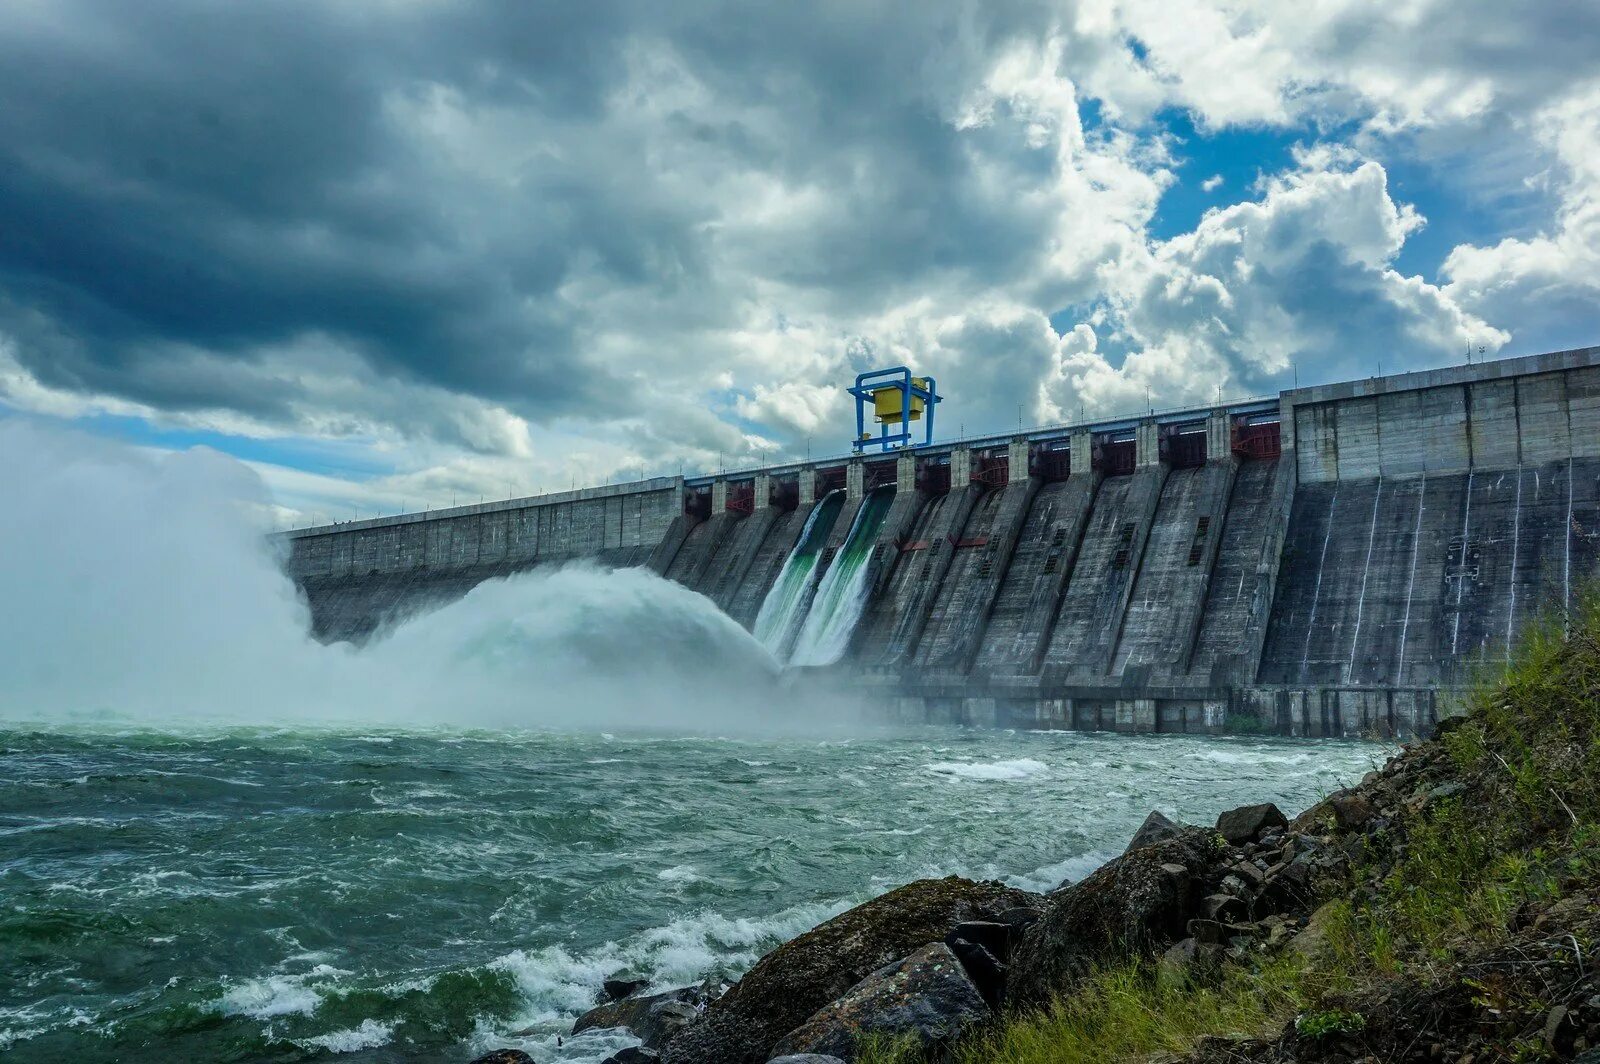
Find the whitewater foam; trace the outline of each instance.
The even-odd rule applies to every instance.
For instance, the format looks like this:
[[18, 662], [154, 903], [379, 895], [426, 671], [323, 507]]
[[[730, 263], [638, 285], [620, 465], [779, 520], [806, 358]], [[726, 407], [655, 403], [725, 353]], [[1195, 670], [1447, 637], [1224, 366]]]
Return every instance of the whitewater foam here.
[[1027, 758], [983, 763], [969, 762], [936, 762], [926, 766], [927, 770], [936, 774], [978, 781], [1018, 781], [1032, 778], [1049, 770], [1045, 763]]
[[347, 1053], [376, 1048], [388, 1044], [393, 1034], [394, 1025], [384, 1024], [372, 1019], [366, 1019], [359, 1026], [305, 1039], [300, 1044], [306, 1047], [317, 1047], [336, 1053]]
[[263, 1020], [294, 1014], [312, 1016], [324, 999], [324, 994], [308, 984], [309, 978], [351, 974], [320, 964], [309, 975], [272, 975], [249, 980], [228, 988], [214, 1004], [215, 1009], [225, 1015], [241, 1015]]

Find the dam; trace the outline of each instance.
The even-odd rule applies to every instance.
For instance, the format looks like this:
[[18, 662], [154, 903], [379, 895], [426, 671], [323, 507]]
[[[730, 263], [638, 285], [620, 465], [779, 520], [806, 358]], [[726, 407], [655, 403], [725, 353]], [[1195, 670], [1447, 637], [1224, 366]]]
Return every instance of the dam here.
[[790, 665], [829, 670], [874, 695], [897, 719], [1024, 728], [1398, 737], [1428, 732], [1476, 671], [1507, 659], [1526, 620], [1571, 607], [1600, 560], [1600, 347], [1283, 391], [1277, 397], [712, 476], [672, 477], [280, 533], [288, 571], [306, 595], [319, 639], [360, 641], [410, 613], [460, 597], [481, 581], [580, 560], [616, 567], [645, 565], [712, 600]]

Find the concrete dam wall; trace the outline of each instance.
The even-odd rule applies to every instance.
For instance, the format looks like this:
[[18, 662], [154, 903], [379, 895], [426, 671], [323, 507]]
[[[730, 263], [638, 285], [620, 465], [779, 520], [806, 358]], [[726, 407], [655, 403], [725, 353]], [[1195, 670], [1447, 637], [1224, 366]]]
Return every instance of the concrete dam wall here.
[[1426, 732], [1475, 670], [1506, 659], [1529, 617], [1569, 606], [1600, 564], [1600, 347], [1285, 392], [1271, 399], [713, 477], [670, 478], [285, 533], [289, 571], [307, 594], [319, 638], [360, 640], [410, 613], [458, 597], [483, 580], [581, 559], [613, 566], [647, 565], [709, 598], [791, 664], [844, 672], [904, 719], [1123, 731], [1267, 731], [1318, 736]]

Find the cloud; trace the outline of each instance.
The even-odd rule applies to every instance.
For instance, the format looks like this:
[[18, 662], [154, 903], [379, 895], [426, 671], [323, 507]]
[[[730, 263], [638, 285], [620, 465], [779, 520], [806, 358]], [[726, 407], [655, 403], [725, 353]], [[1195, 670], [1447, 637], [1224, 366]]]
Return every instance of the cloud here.
[[1507, 324], [1530, 338], [1595, 329], [1596, 310], [1600, 305], [1600, 81], [1594, 81], [1539, 114], [1537, 124], [1539, 135], [1558, 159], [1561, 202], [1552, 228], [1528, 237], [1508, 237], [1490, 246], [1461, 245], [1452, 250], [1442, 267], [1450, 297], [1479, 314]]
[[[722, 3], [557, 5], [392, 3], [356, 8], [303, 0], [225, 10], [198, 0], [61, 0], [1, 7], [0, 206], [0, 402], [62, 417], [110, 414], [246, 436], [345, 440], [384, 455], [384, 471], [351, 491], [374, 501], [655, 471], [733, 466], [843, 447], [854, 427], [842, 389], [861, 370], [904, 361], [935, 374], [952, 401], [940, 411], [943, 431], [1000, 432], [1024, 422], [1278, 388], [1295, 365], [1310, 380], [1452, 358], [1461, 345], [1571, 335], [1595, 308], [1596, 90], [1570, 81], [1600, 46], [1600, 14], [1578, 5], [1390, 4], [1120, 0], [753, 8]], [[1424, 220], [1389, 183], [1394, 152], [1450, 181], [1516, 182], [1546, 173], [1558, 212], [1544, 224], [1455, 249], [1434, 283], [1395, 266]], [[1185, 232], [1151, 231], [1189, 148], [1168, 130], [1175, 109], [1201, 132], [1272, 129], [1302, 141], [1297, 156], [1231, 201], [1218, 173], [1200, 184], [1219, 204]], [[338, 487], [284, 476], [276, 482], [319, 508]], [[1504, 147], [1471, 166], [1439, 165], [1492, 142]]]
[[1323, 155], [1305, 155], [1302, 168], [1269, 179], [1263, 198], [1209, 211], [1194, 231], [1152, 245], [1148, 254], [1116, 265], [1106, 272], [1107, 305], [1095, 324], [1130, 352], [1116, 371], [1085, 335], [1059, 355], [1051, 389], [1058, 411], [1071, 396], [1094, 410], [1137, 407], [1147, 393], [1168, 401], [1204, 403], [1217, 397], [1272, 392], [1304, 352], [1316, 352], [1319, 377], [1357, 377], [1412, 368], [1452, 355], [1470, 341], [1496, 351], [1508, 336], [1460, 308], [1438, 287], [1398, 272], [1390, 265], [1409, 235], [1425, 224], [1418, 212], [1390, 198], [1384, 168], [1370, 160], [1352, 168], [1322, 169]]

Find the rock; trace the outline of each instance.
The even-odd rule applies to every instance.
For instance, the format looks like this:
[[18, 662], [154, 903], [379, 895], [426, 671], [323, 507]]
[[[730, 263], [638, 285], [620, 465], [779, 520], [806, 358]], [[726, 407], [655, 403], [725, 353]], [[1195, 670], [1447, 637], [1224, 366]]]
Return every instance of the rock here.
[[517, 1049], [506, 1048], [492, 1051], [473, 1060], [470, 1064], [535, 1064], [534, 1058], [525, 1052]]
[[1249, 887], [1253, 894], [1265, 885], [1266, 877], [1265, 872], [1252, 863], [1246, 861], [1242, 861], [1229, 866], [1229, 872]]
[[806, 1053], [808, 1054], [796, 1054], [773, 1058], [766, 1064], [846, 1064], [839, 1057]]
[[1203, 943], [1193, 938], [1185, 938], [1167, 949], [1162, 955], [1158, 967], [1158, 976], [1174, 985], [1207, 980], [1219, 970], [1224, 953], [1223, 947], [1210, 943]]
[[1215, 857], [1215, 835], [1206, 829], [1186, 828], [1180, 835], [1116, 858], [1080, 882], [1052, 895], [1043, 917], [1025, 931], [1012, 956], [1006, 994], [1010, 1005], [1044, 1006], [1054, 995], [1068, 991], [1101, 959], [1148, 953], [1158, 945], [1180, 937], [1194, 902], [1190, 882], [1201, 877]]
[[1273, 803], [1265, 803], [1241, 807], [1222, 813], [1216, 823], [1216, 829], [1230, 844], [1239, 845], [1256, 839], [1269, 828], [1287, 826], [1287, 820]]
[[996, 882], [981, 883], [954, 877], [914, 882], [848, 911], [768, 953], [722, 997], [708, 1006], [699, 1021], [668, 1043], [663, 1055], [668, 1064], [759, 1064], [767, 1060], [775, 1043], [871, 974], [932, 942], [940, 942], [961, 922], [994, 919], [1020, 907], [1039, 909], [1043, 898]]
[[1254, 900], [1255, 893], [1246, 882], [1237, 875], [1231, 872], [1223, 878], [1220, 885], [1222, 890], [1247, 902]]
[[1465, 785], [1459, 781], [1452, 780], [1435, 786], [1428, 793], [1429, 800], [1439, 800], [1457, 796], [1465, 791]]
[[1222, 922], [1233, 922], [1244, 917], [1246, 913], [1246, 906], [1243, 900], [1235, 894], [1212, 894], [1202, 899], [1200, 910], [1206, 920]]
[[605, 1060], [602, 1064], [654, 1064], [661, 1059], [655, 1051], [641, 1047], [626, 1047]]
[[1264, 893], [1268, 901], [1282, 908], [1295, 907], [1309, 900], [1313, 893], [1312, 885], [1313, 867], [1310, 861], [1297, 858], [1274, 871], [1270, 871]]
[[1310, 962], [1316, 963], [1325, 960], [1331, 949], [1328, 939], [1327, 925], [1341, 906], [1339, 901], [1331, 901], [1325, 903], [1312, 913], [1303, 929], [1288, 942], [1287, 948], [1293, 950]]
[[1334, 799], [1347, 792], [1337, 791], [1318, 802], [1297, 816], [1289, 825], [1289, 830], [1294, 833], [1299, 833], [1299, 837], [1324, 834], [1331, 829], [1333, 822], [1331, 803]]
[[1344, 831], [1359, 831], [1370, 822], [1374, 814], [1373, 807], [1367, 799], [1355, 793], [1345, 792], [1328, 800], [1328, 805], [1335, 827]]
[[946, 944], [953, 945], [956, 940], [963, 940], [982, 947], [1002, 963], [1009, 958], [1013, 942], [1020, 932], [1011, 925], [997, 921], [965, 921], [956, 925], [946, 937]]
[[859, 1040], [876, 1035], [893, 1042], [909, 1041], [924, 1052], [946, 1045], [969, 1028], [987, 1018], [990, 1012], [958, 959], [944, 943], [933, 943], [867, 977], [842, 997], [821, 1009], [777, 1044], [774, 1053], [815, 1053], [853, 1060]]
[[1003, 911], [995, 917], [996, 922], [1004, 923], [1020, 931], [1037, 921], [1043, 914], [1043, 908], [1032, 906], [1018, 906]]
[[1547, 1015], [1542, 1031], [1542, 1038], [1547, 1048], [1554, 1049], [1562, 1026], [1568, 1020], [1569, 1010], [1565, 1005], [1555, 1005]]
[[1182, 826], [1173, 821], [1160, 812], [1154, 810], [1149, 813], [1128, 844], [1124, 852], [1130, 852], [1175, 836], [1182, 831]]
[[573, 1033], [599, 1028], [626, 1028], [648, 1048], [659, 1049], [680, 1030], [698, 1018], [706, 997], [704, 987], [686, 987], [657, 994], [635, 996], [596, 1007], [583, 1015], [574, 1024]]
[[1245, 925], [1208, 919], [1192, 919], [1187, 922], [1185, 929], [1188, 935], [1203, 944], [1222, 946], [1228, 944], [1249, 930], [1249, 925]]
[[1006, 976], [1006, 967], [985, 947], [960, 938], [955, 938], [945, 943], [963, 967], [984, 1000], [991, 1008], [999, 1009], [1003, 1001]]
[[625, 999], [646, 988], [649, 984], [649, 980], [641, 978], [633, 978], [626, 977], [606, 979], [602, 985], [601, 1004]]

